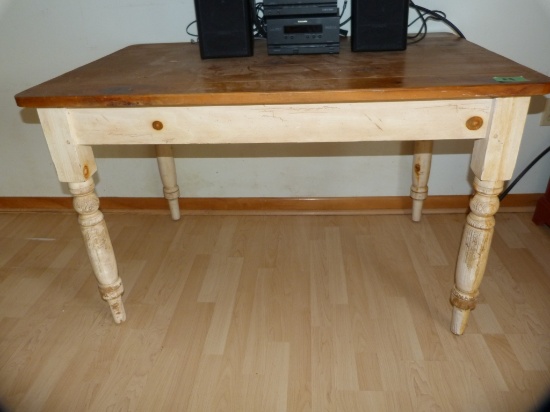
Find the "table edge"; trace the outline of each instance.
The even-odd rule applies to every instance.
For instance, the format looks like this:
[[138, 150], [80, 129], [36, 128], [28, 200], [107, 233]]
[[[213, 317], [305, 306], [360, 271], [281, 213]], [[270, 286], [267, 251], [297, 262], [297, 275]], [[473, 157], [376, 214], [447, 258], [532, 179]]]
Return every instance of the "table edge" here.
[[520, 97], [545, 95], [550, 93], [550, 83], [524, 83], [504, 86], [496, 89], [493, 85], [454, 86], [402, 89], [395, 90], [389, 89], [378, 89], [342, 91], [272, 92], [252, 92], [197, 94], [161, 94], [139, 95], [81, 96], [24, 96], [25, 91], [14, 96], [18, 106], [24, 108], [82, 108], [176, 106], [214, 106], [237, 105], [297, 104], [320, 103], [341, 103], [395, 101], [467, 99], [479, 98]]

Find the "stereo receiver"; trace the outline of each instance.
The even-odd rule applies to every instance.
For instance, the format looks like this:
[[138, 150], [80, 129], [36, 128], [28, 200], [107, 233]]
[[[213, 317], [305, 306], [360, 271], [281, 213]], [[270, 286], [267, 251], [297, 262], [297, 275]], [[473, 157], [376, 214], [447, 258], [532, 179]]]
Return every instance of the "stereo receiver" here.
[[305, 54], [328, 53], [339, 53], [339, 16], [326, 16], [324, 17], [293, 17], [270, 19], [267, 26], [267, 40], [268, 54]]
[[306, 54], [339, 53], [340, 19], [336, 0], [264, 0], [264, 13], [266, 24], [268, 54]]

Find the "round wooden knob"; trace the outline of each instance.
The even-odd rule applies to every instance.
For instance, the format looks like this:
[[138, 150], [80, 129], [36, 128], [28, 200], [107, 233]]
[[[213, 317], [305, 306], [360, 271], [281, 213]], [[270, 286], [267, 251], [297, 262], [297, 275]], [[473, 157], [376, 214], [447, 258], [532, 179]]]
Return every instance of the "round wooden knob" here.
[[470, 130], [477, 130], [481, 128], [483, 124], [483, 120], [481, 117], [477, 116], [472, 116], [474, 117], [469, 118], [466, 123], [466, 127]]
[[153, 121], [152, 126], [155, 130], [159, 130], [163, 129], [163, 123], [160, 121]]

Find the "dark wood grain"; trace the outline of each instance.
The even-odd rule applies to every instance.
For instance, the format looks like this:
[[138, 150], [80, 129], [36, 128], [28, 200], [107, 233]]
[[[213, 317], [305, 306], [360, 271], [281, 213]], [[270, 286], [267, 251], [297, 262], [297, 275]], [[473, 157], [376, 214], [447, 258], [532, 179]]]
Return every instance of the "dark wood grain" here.
[[[17, 104], [22, 107], [106, 107], [257, 104], [342, 102], [464, 98], [541, 95], [550, 93], [550, 78], [465, 40], [449, 34], [431, 34], [424, 40], [400, 52], [351, 53], [348, 41], [343, 40], [339, 55], [303, 55], [267, 56], [265, 41], [256, 40], [254, 57], [200, 60], [198, 45], [189, 43], [147, 44], [130, 46], [16, 95]], [[513, 83], [497, 83], [494, 76], [523, 76], [527, 81]]]

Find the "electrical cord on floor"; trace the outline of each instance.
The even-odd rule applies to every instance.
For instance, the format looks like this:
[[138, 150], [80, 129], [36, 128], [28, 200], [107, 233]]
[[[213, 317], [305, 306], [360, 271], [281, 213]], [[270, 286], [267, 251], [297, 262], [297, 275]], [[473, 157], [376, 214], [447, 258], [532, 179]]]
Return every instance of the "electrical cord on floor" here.
[[510, 191], [521, 179], [537, 162], [549, 152], [550, 152], [550, 146], [544, 150], [520, 173], [507, 187], [499, 196], [499, 200], [502, 201]]

